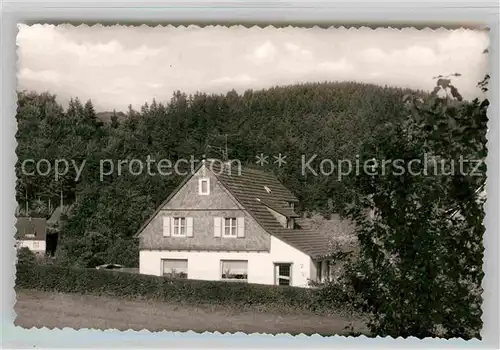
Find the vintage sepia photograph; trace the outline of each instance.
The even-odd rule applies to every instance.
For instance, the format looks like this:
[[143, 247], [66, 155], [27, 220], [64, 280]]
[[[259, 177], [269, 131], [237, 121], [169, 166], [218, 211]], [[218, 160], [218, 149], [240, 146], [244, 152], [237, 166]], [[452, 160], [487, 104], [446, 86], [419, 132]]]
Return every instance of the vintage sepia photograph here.
[[482, 29], [369, 28], [365, 27], [151, 26], [18, 24], [17, 42], [16, 225], [15, 325], [24, 328], [174, 331], [360, 336], [481, 339], [482, 317], [483, 244], [486, 192], [489, 32]]

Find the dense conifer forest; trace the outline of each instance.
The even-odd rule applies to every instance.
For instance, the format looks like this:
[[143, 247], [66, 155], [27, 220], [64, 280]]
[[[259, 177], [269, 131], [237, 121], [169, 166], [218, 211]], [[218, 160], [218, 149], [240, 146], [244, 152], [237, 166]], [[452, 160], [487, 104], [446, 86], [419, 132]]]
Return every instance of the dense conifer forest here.
[[[146, 103], [137, 111], [131, 107], [125, 112], [96, 113], [91, 101], [82, 102], [75, 96], [64, 109], [53, 94], [21, 91], [18, 95], [17, 200], [23, 211], [27, 206], [30, 215], [49, 216], [52, 208], [60, 204], [74, 204], [72, 212], [62, 226], [58, 250], [73, 263], [82, 266], [92, 266], [110, 261], [129, 265], [137, 262], [136, 242], [131, 237], [155, 208], [181, 180], [181, 176], [151, 176], [146, 173], [136, 176], [126, 169], [119, 175], [116, 168], [118, 160], [138, 159], [145, 162], [147, 157], [172, 160], [208, 157], [221, 158], [221, 151], [227, 147], [229, 159], [239, 159], [243, 164], [254, 165], [257, 154], [264, 153], [271, 158], [267, 168], [277, 174], [282, 182], [300, 198], [301, 212], [342, 213], [352, 197], [349, 176], [339, 181], [336, 176], [301, 176], [301, 156], [333, 159], [354, 159], [362, 141], [371, 135], [375, 126], [404, 117], [403, 97], [412, 91], [395, 88], [348, 82], [344, 83], [320, 83], [278, 87], [257, 91], [248, 90], [242, 94], [231, 91], [224, 95], [198, 93], [192, 96], [177, 91], [169, 101]], [[21, 171], [22, 161], [28, 159], [38, 160], [47, 159], [53, 170], [47, 176], [31, 175], [36, 169], [32, 162], [25, 164], [25, 172]], [[114, 173], [99, 180], [99, 162], [104, 159], [114, 160]], [[53, 165], [59, 158], [69, 161], [68, 173], [55, 179]], [[288, 163], [278, 168], [272, 161], [272, 155], [284, 154]], [[40, 164], [40, 170], [46, 173], [48, 163]], [[78, 170], [84, 160], [85, 164], [77, 182]]]

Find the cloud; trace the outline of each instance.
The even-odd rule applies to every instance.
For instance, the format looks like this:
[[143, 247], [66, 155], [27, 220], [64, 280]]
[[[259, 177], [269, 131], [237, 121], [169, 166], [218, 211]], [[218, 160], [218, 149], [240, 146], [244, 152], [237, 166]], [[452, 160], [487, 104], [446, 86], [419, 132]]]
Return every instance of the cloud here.
[[318, 69], [326, 71], [335, 72], [339, 71], [346, 72], [352, 71], [354, 68], [354, 66], [348, 62], [345, 58], [343, 58], [337, 61], [330, 61], [322, 62], [318, 64]]
[[81, 41], [77, 42], [69, 36], [61, 32], [57, 31], [55, 26], [51, 26], [43, 27], [39, 25], [33, 26], [22, 26], [17, 39], [18, 46], [21, 42], [20, 51], [23, 56], [33, 56], [45, 50], [45, 55], [53, 58], [60, 57], [64, 57], [72, 60], [76, 63], [88, 66], [107, 67], [111, 67], [119, 65], [130, 66], [136, 65], [143, 62], [147, 59], [158, 55], [162, 52], [163, 48], [149, 48], [145, 45], [132, 48], [126, 48], [116, 39], [104, 42]]
[[285, 44], [285, 48], [288, 52], [293, 54], [297, 56], [301, 56], [302, 58], [311, 59], [313, 58], [313, 55], [311, 51], [306, 49], [303, 49], [299, 46], [290, 42]]
[[146, 83], [145, 85], [148, 87], [155, 89], [158, 89], [163, 87], [165, 85], [161, 83]]
[[433, 76], [458, 72], [463, 75], [454, 82], [466, 99], [478, 93], [476, 85], [487, 73], [489, 56], [482, 53], [489, 43], [488, 32], [467, 30], [438, 30], [434, 31], [396, 30], [296, 28], [268, 29], [236, 27], [125, 27], [111, 26], [75, 27], [67, 25], [19, 25], [18, 43], [18, 88], [55, 93], [63, 104], [71, 97], [89, 98], [104, 110], [125, 110], [130, 103], [137, 109], [146, 101], [169, 101], [173, 91], [218, 93], [233, 89], [241, 91], [278, 85], [331, 80], [348, 80], [429, 90], [433, 88]]
[[273, 60], [277, 52], [276, 48], [270, 41], [266, 41], [261, 45], [256, 48], [251, 54], [251, 58], [254, 62], [259, 63], [269, 62]]
[[38, 82], [54, 84], [61, 83], [63, 79], [59, 73], [50, 70], [34, 71], [28, 68], [22, 68], [18, 74], [18, 79], [23, 80], [33, 80]]
[[387, 57], [387, 54], [385, 53], [379, 48], [370, 47], [362, 51], [360, 55], [364, 60], [370, 62], [375, 62], [373, 63], [379, 62], [383, 60]]
[[223, 77], [212, 80], [211, 82], [217, 84], [232, 84], [230, 83], [241, 84], [250, 83], [255, 81], [255, 79], [245, 74], [239, 74], [239, 75], [231, 77]]
[[300, 51], [300, 47], [292, 43], [286, 43], [285, 46], [286, 49], [291, 52], [298, 52]]
[[[77, 45], [74, 52], [80, 51], [79, 57], [83, 60], [87, 60], [91, 66], [104, 66], [106, 67], [119, 65], [128, 66], [132, 66], [143, 63], [148, 59], [156, 57], [161, 53], [163, 49], [153, 49], [149, 48], [144, 45], [133, 49], [126, 49], [116, 41], [112, 41], [108, 43], [93, 45], [91, 44]], [[109, 56], [117, 56], [110, 61]]]
[[430, 48], [419, 46], [410, 46], [404, 49], [398, 49], [385, 52], [379, 48], [372, 47], [362, 51], [361, 55], [365, 61], [373, 63], [382, 63], [390, 66], [395, 64], [398, 65], [430, 65], [438, 63], [441, 58]]
[[437, 46], [440, 52], [447, 53], [451, 53], [457, 51], [464, 52], [464, 48], [465, 49], [481, 52], [489, 46], [489, 39], [487, 35], [476, 35], [479, 33], [469, 30], [460, 29], [451, 31], [445, 36], [437, 41]]

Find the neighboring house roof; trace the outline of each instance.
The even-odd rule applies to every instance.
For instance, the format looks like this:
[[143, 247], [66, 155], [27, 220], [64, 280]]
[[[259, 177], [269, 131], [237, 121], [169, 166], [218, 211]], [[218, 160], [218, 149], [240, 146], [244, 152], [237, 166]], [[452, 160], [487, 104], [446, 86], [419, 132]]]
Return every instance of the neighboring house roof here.
[[47, 222], [45, 218], [19, 217], [18, 217], [15, 225], [16, 229], [16, 233], [15, 237], [19, 240], [37, 240], [45, 241], [47, 232]]
[[[309, 229], [302, 228], [292, 229], [284, 228], [267, 208], [268, 207], [288, 217], [295, 217], [299, 216], [289, 208], [285, 208], [289, 202], [295, 203], [299, 201], [287, 188], [283, 186], [273, 174], [262, 170], [243, 166], [240, 173], [233, 166], [230, 173], [219, 166], [221, 162], [216, 162], [210, 165], [214, 174], [220, 182], [264, 229], [270, 234], [314, 258], [324, 257], [330, 253], [327, 237], [323, 234]], [[201, 163], [168, 197], [138, 231], [136, 235], [137, 237], [149, 223], [170, 200], [187, 182], [199, 169], [202, 165]]]
[[54, 210], [52, 214], [48, 220], [48, 224], [50, 225], [57, 224], [61, 219], [62, 214], [67, 215], [71, 209], [72, 209], [73, 205], [64, 205], [63, 207], [59, 206]]
[[310, 217], [298, 219], [297, 222], [302, 226], [323, 234], [327, 237], [330, 250], [330, 252], [339, 251], [348, 252], [357, 250], [358, 246], [355, 223], [351, 220], [341, 217], [337, 214], [331, 214], [329, 219], [324, 218], [321, 214], [315, 214]]

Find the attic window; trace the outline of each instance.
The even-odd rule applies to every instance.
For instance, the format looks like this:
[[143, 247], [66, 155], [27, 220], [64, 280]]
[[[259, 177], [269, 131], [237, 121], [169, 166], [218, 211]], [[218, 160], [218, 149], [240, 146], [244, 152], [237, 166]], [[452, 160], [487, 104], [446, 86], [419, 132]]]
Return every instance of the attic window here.
[[267, 193], [271, 193], [271, 190], [268, 186], [264, 186], [264, 190], [265, 189]]
[[199, 179], [199, 194], [202, 195], [209, 195], [210, 191], [210, 183], [209, 178], [203, 178]]

